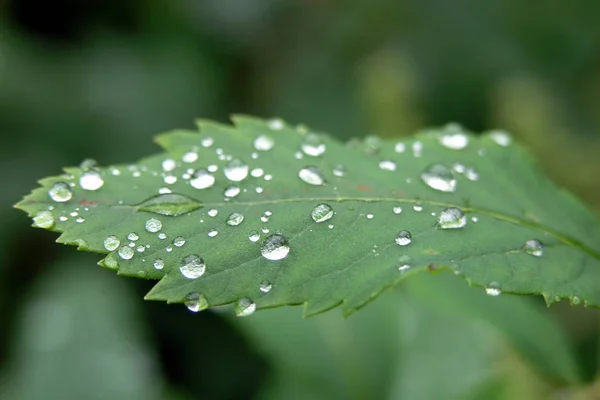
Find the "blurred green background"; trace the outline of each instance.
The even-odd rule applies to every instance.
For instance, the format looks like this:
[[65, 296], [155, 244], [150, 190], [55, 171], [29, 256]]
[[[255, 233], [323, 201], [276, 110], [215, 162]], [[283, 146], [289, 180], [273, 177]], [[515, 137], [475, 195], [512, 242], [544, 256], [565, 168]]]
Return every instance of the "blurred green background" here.
[[117, 277], [114, 273], [94, 266], [99, 257], [54, 244], [56, 234], [32, 229], [26, 215], [10, 208], [44, 176], [60, 174], [60, 168], [92, 157], [104, 165], [129, 162], [159, 150], [151, 141], [155, 134], [178, 127], [190, 129], [196, 116], [226, 121], [233, 112], [280, 118], [327, 131], [343, 139], [371, 134], [398, 138], [422, 127], [456, 121], [475, 131], [503, 127], [529, 148], [552, 178], [600, 211], [600, 30], [598, 1], [525, 3], [518, 0], [195, 0], [56, 0], [0, 0], [0, 161], [3, 173], [0, 214], [0, 400], [78, 399], [600, 399], [597, 371], [600, 357], [599, 312], [562, 303], [547, 309], [540, 298], [491, 297], [448, 275], [414, 277], [344, 321], [336, 310], [304, 321], [299, 307], [266, 311], [238, 320], [227, 311], [193, 314], [183, 307], [142, 301], [152, 282]]

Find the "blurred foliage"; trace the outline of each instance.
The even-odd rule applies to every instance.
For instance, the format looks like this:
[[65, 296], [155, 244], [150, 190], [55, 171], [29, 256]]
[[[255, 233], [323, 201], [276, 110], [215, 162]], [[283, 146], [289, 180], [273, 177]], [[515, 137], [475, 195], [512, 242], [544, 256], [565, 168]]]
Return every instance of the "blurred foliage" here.
[[[148, 137], [174, 127], [191, 127], [196, 116], [225, 120], [229, 114], [241, 112], [305, 123], [347, 138], [373, 133], [388, 137], [410, 134], [417, 127], [457, 121], [474, 130], [504, 127], [529, 147], [548, 173], [599, 211], [600, 126], [600, 1], [531, 3], [485, 0], [426, 1], [242, 0], [60, 1], [8, 0], [0, 3], [0, 161], [4, 176], [0, 204], [0, 399], [54, 399], [217, 398], [334, 398], [471, 399], [600, 398], [596, 375], [599, 351], [598, 312], [561, 304], [548, 310], [533, 299], [507, 299], [511, 308], [535, 313], [536, 319], [514, 316], [514, 324], [523, 323], [522, 333], [502, 327], [503, 305], [490, 306], [499, 317], [485, 318], [488, 308], [468, 308], [479, 301], [460, 301], [470, 289], [463, 285], [447, 293], [429, 278], [405, 285], [344, 321], [335, 312], [303, 321], [293, 309], [264, 311], [247, 320], [231, 321], [229, 314], [211, 313], [190, 314], [187, 310], [141, 301], [148, 283], [121, 279], [93, 266], [95, 257], [72, 257], [72, 252], [53, 245], [53, 234], [30, 229], [24, 216], [9, 208], [40, 178], [92, 156], [104, 165], [136, 159], [155, 150]], [[536, 333], [547, 344], [549, 325], [569, 358], [574, 356], [581, 388], [564, 387], [573, 380], [565, 375], [562, 382], [538, 364], [554, 367], [532, 344], [519, 346], [516, 340]]]

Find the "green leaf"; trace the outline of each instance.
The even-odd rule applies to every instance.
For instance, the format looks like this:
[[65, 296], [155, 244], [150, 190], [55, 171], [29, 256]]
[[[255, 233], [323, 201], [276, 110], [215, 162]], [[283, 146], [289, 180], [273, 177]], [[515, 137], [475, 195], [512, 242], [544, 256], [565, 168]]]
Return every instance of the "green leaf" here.
[[193, 310], [237, 302], [238, 314], [249, 315], [256, 309], [304, 303], [304, 315], [317, 314], [341, 304], [347, 315], [405, 277], [422, 270], [451, 269], [473, 284], [487, 287], [489, 293], [543, 294], [549, 304], [563, 298], [590, 306], [600, 307], [600, 230], [597, 218], [570, 194], [560, 190], [542, 175], [528, 155], [500, 131], [475, 138], [455, 125], [424, 131], [400, 144], [372, 137], [343, 144], [335, 139], [275, 120], [267, 122], [249, 117], [235, 117], [235, 128], [201, 120], [200, 133], [180, 130], [159, 136], [156, 141], [167, 151], [134, 164], [99, 168], [89, 165], [66, 169], [66, 174], [41, 180], [41, 186], [16, 206], [30, 213], [36, 225], [63, 233], [58, 242], [78, 245], [81, 249], [109, 254], [100, 265], [118, 270], [119, 274], [160, 280], [146, 299], [188, 303]]

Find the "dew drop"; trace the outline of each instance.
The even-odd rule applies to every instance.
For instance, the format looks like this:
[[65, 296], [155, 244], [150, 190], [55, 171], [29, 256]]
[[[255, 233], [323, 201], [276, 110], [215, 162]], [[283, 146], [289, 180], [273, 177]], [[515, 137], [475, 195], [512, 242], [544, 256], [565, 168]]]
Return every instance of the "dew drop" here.
[[137, 252], [141, 252], [140, 253], [145, 251], [145, 246], [140, 245], [140, 247], [139, 245], [136, 249]]
[[407, 271], [411, 268], [411, 265], [407, 264], [403, 264], [403, 265], [398, 266], [398, 270], [402, 273], [403, 273]]
[[136, 233], [132, 232], [128, 234], [127, 239], [131, 241], [135, 241], [139, 240], [139, 236]]
[[485, 287], [485, 291], [487, 295], [492, 296], [497, 296], [501, 294], [501, 291], [497, 282], [492, 282], [487, 286]]
[[233, 159], [233, 160], [229, 162], [227, 166], [223, 170], [226, 177], [230, 180], [235, 182], [239, 182], [243, 180], [247, 177], [249, 170], [248, 165], [241, 160], [237, 159]]
[[333, 169], [333, 175], [337, 177], [344, 177], [346, 174], [346, 169], [344, 165], [338, 164]]
[[309, 184], [314, 185], [323, 185], [325, 181], [322, 173], [317, 167], [313, 166], [308, 166], [303, 168], [299, 172], [299, 176], [301, 180]]
[[248, 239], [252, 242], [257, 242], [260, 238], [260, 234], [257, 232], [259, 231], [251, 231], [248, 236]]
[[231, 214], [230, 214], [226, 221], [227, 225], [232, 226], [236, 226], [240, 225], [243, 221], [245, 216], [241, 213], [235, 212]]
[[33, 226], [45, 229], [49, 229], [53, 227], [55, 222], [55, 220], [53, 214], [49, 211], [39, 211], [33, 218]]
[[230, 185], [225, 189], [224, 194], [226, 197], [231, 198], [236, 196], [240, 193], [240, 189], [239, 187], [234, 185]]
[[261, 230], [262, 233], [267, 234], [270, 232], [269, 228], [265, 227], [264, 226]]
[[525, 252], [534, 256], [539, 257], [543, 255], [543, 250], [544, 246], [541, 241], [534, 239], [533, 240], [529, 240], [524, 244], [523, 249]]
[[181, 247], [185, 245], [186, 241], [183, 237], [179, 236], [173, 240], [173, 245], [177, 247]]
[[213, 208], [214, 209], [211, 209], [207, 212], [208, 216], [213, 217], [217, 216], [218, 214], [218, 210]]
[[440, 144], [445, 147], [449, 149], [459, 150], [464, 148], [468, 145], [469, 141], [468, 135], [464, 132], [462, 127], [460, 125], [453, 123], [444, 126], [444, 133], [439, 138]]
[[438, 220], [438, 227], [441, 229], [452, 229], [463, 228], [467, 223], [467, 219], [463, 212], [458, 208], [450, 207], [443, 210], [440, 214]]
[[395, 149], [394, 147], [396, 153], [403, 153], [405, 151], [405, 147], [406, 147], [404, 143], [400, 142], [398, 142], [397, 144], [396, 142]]
[[422, 142], [418, 141], [417, 141], [412, 144], [412, 148], [413, 156], [417, 158], [422, 156], [423, 145]]
[[203, 137], [200, 142], [203, 147], [207, 148], [212, 146], [214, 142], [213, 138], [211, 137]]
[[61, 182], [57, 182], [49, 189], [48, 194], [51, 199], [56, 202], [66, 202], [72, 198], [72, 193], [67, 183]]
[[165, 265], [163, 260], [159, 258], [156, 258], [153, 263], [153, 267], [157, 270], [161, 270], [163, 269]]
[[163, 240], [167, 238], [167, 235], [163, 232], [162, 232], [158, 234], [158, 238], [161, 240]]
[[104, 248], [108, 251], [113, 251], [117, 249], [120, 245], [120, 241], [117, 236], [111, 235], [107, 237], [106, 237], [104, 241]]
[[154, 218], [148, 219], [145, 224], [145, 230], [151, 233], [155, 233], [161, 230], [162, 228], [162, 223], [160, 220]]
[[125, 260], [128, 260], [132, 258], [134, 254], [134, 250], [130, 247], [126, 246], [124, 246], [119, 249], [118, 253], [121, 258]]
[[267, 293], [271, 290], [273, 285], [268, 281], [264, 280], [266, 281], [262, 281], [259, 287], [259, 290], [264, 293]]
[[190, 152], [185, 153], [182, 158], [182, 161], [186, 163], [192, 163], [197, 161], [198, 159], [198, 153], [194, 151], [190, 151]]
[[251, 170], [250, 175], [253, 177], [258, 178], [262, 176], [263, 176], [264, 172], [265, 171], [261, 168], [255, 168]]
[[161, 165], [163, 170], [167, 172], [173, 171], [176, 167], [176, 162], [172, 159], [168, 158], [168, 159], [163, 160]]
[[420, 203], [418, 202], [413, 205], [413, 210], [417, 212], [421, 212], [423, 209], [423, 205]]
[[366, 218], [369, 219], [373, 219], [374, 217], [374, 215], [370, 213], [366, 215]]
[[270, 217], [272, 214], [272, 212], [267, 210], [267, 211], [264, 212], [260, 219], [262, 220], [260, 221], [265, 223], [268, 222]]
[[272, 119], [268, 121], [267, 122], [267, 126], [271, 129], [276, 131], [278, 130], [282, 130], [284, 127], [284, 123], [281, 119], [275, 118], [277, 119]]
[[271, 137], [267, 135], [260, 135], [254, 140], [253, 145], [256, 150], [261, 151], [267, 151], [271, 150], [274, 146], [275, 142], [272, 137]]
[[314, 207], [312, 211], [311, 216], [314, 221], [318, 223], [324, 222], [329, 220], [334, 216], [334, 212], [331, 206], [325, 203], [321, 203]]
[[392, 208], [394, 214], [400, 214], [402, 212], [402, 208], [399, 206], [395, 206], [394, 208], [393, 206], [393, 210]]
[[428, 186], [436, 190], [444, 192], [454, 192], [456, 188], [456, 181], [452, 172], [449, 168], [440, 164], [435, 164], [430, 166], [422, 172], [420, 176], [423, 182]]
[[289, 254], [290, 248], [287, 239], [283, 236], [279, 234], [274, 234], [267, 237], [263, 242], [261, 249], [261, 253], [264, 258], [274, 261], [284, 259]]
[[212, 187], [215, 182], [215, 177], [211, 173], [203, 169], [201, 169], [196, 171], [193, 175], [192, 179], [190, 181], [191, 186], [197, 189], [204, 189]]
[[411, 239], [412, 237], [410, 232], [405, 230], [403, 230], [398, 233], [395, 239], [395, 243], [401, 246], [405, 246], [411, 243]]
[[322, 155], [326, 150], [326, 144], [322, 143], [321, 139], [318, 135], [314, 134], [307, 134], [304, 138], [301, 144], [301, 150], [307, 155], [316, 157]]
[[244, 317], [252, 315], [255, 312], [256, 308], [256, 304], [251, 299], [247, 298], [241, 298], [236, 304], [234, 308], [235, 310], [236, 316], [240, 317]]
[[206, 267], [203, 259], [196, 255], [189, 255], [183, 259], [183, 264], [180, 268], [180, 271], [185, 278], [190, 279], [196, 279], [203, 275], [205, 271]]
[[164, 176], [163, 181], [167, 184], [173, 184], [177, 182], [177, 177], [169, 174]]
[[104, 182], [99, 172], [95, 171], [87, 171], [79, 178], [79, 183], [82, 189], [90, 191], [94, 191], [97, 190], [103, 186]]
[[479, 178], [479, 176], [477, 172], [472, 168], [467, 168], [465, 171], [465, 177], [470, 180], [473, 181], [477, 181]]
[[396, 163], [394, 161], [388, 160], [384, 160], [379, 163], [379, 166], [381, 170], [390, 171], [395, 171], [397, 167]]
[[185, 306], [192, 312], [198, 312], [202, 310], [207, 309], [209, 306], [207, 298], [203, 294], [196, 292], [192, 292], [187, 295], [184, 301]]
[[496, 143], [499, 145], [503, 147], [507, 147], [511, 144], [512, 140], [511, 136], [507, 132], [499, 130], [495, 130], [491, 132], [489, 132], [489, 134], [490, 138]]
[[212, 237], [216, 237], [218, 235], [218, 231], [216, 229], [212, 229], [208, 231], [208, 236], [212, 238]]
[[581, 303], [581, 299], [577, 296], [573, 296], [571, 299], [571, 304], [573, 305], [577, 305]]

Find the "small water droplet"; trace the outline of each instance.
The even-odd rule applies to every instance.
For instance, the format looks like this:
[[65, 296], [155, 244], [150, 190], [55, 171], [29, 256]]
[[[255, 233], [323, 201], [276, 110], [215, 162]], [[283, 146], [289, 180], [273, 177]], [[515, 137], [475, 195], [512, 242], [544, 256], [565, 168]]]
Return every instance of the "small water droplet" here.
[[265, 223], [269, 221], [269, 219], [272, 214], [272, 212], [267, 210], [267, 211], [264, 212], [260, 219], [260, 221]]
[[407, 264], [402, 265], [398, 266], [398, 270], [402, 273], [406, 272], [407, 271], [411, 268], [411, 265]]
[[208, 171], [204, 169], [201, 169], [196, 171], [193, 175], [192, 179], [190, 181], [191, 186], [197, 189], [204, 189], [212, 187], [215, 182], [215, 177]]
[[373, 219], [374, 217], [374, 215], [370, 213], [366, 215], [366, 218], [369, 219]]
[[139, 240], [139, 236], [136, 233], [132, 232], [128, 234], [127, 239], [131, 241], [135, 241]]
[[94, 191], [97, 190], [103, 186], [104, 182], [99, 172], [95, 171], [87, 171], [79, 178], [79, 183], [82, 189], [90, 191]]
[[571, 304], [573, 305], [577, 305], [581, 303], [581, 301], [580, 297], [576, 296], [573, 296], [571, 299]]
[[162, 232], [158, 234], [158, 238], [162, 240], [166, 239], [167, 237], [167, 235], [163, 232]]
[[325, 180], [322, 173], [317, 167], [313, 166], [309, 166], [302, 168], [299, 172], [299, 176], [301, 180], [309, 184], [314, 185], [323, 185], [325, 182]]
[[511, 136], [507, 132], [499, 130], [496, 130], [489, 132], [489, 135], [492, 140], [499, 145], [503, 147], [507, 147], [511, 144], [512, 140]]
[[241, 160], [237, 159], [232, 159], [228, 164], [223, 171], [226, 177], [230, 180], [235, 182], [239, 182], [243, 180], [247, 177], [249, 170], [248, 165]]
[[144, 247], [146, 246], [141, 245], [137, 247], [136, 250], [136, 251], [142, 253], [140, 252], [144, 252], [146, 248]]
[[267, 151], [271, 150], [274, 146], [275, 142], [272, 137], [271, 137], [267, 135], [260, 135], [254, 140], [253, 145], [256, 150], [261, 151]]
[[395, 162], [390, 160], [384, 160], [379, 163], [379, 166], [381, 170], [390, 171], [395, 171], [397, 167]]
[[501, 291], [497, 282], [492, 282], [487, 286], [485, 287], [485, 291], [487, 295], [492, 296], [497, 296], [501, 294]]
[[334, 225], [333, 224], [329, 224], [328, 227], [329, 229], [333, 229], [334, 227]]
[[265, 171], [261, 168], [253, 168], [250, 173], [252, 177], [258, 178], [262, 176], [263, 176], [264, 172]]
[[433, 164], [427, 168], [422, 172], [420, 176], [423, 182], [428, 186], [436, 190], [444, 192], [454, 192], [456, 188], [456, 181], [453, 174], [452, 170], [440, 164]]
[[208, 236], [212, 238], [212, 237], [216, 237], [218, 235], [218, 231], [215, 229], [210, 229], [208, 232]]
[[182, 160], [185, 163], [192, 163], [197, 161], [198, 159], [198, 153], [194, 151], [189, 151], [183, 155]]
[[524, 244], [523, 249], [525, 252], [534, 256], [539, 257], [543, 255], [543, 250], [544, 246], [541, 241], [534, 239], [533, 240], [529, 240]]
[[267, 237], [263, 242], [261, 249], [261, 253], [264, 258], [274, 261], [284, 259], [289, 254], [290, 248], [287, 239], [283, 236], [279, 234], [274, 234]]
[[49, 211], [39, 211], [33, 218], [33, 226], [45, 229], [49, 229], [53, 227], [55, 222], [55, 220], [53, 214]]
[[460, 125], [454, 123], [450, 123], [445, 126], [442, 136], [439, 137], [440, 144], [445, 147], [449, 149], [459, 150], [463, 149], [467, 146], [469, 142], [469, 138]]
[[251, 231], [248, 236], [248, 239], [252, 242], [257, 242], [260, 238], [260, 234], [256, 231]]
[[422, 156], [423, 145], [422, 142], [418, 141], [417, 141], [412, 144], [412, 148], [413, 156], [417, 158]]
[[423, 205], [419, 202], [418, 202], [413, 205], [413, 210], [417, 212], [421, 212], [423, 209]]
[[161, 165], [163, 170], [167, 172], [173, 171], [176, 167], [176, 162], [172, 159], [168, 158], [168, 159], [163, 160]]
[[316, 222], [319, 223], [327, 221], [333, 217], [334, 213], [332, 207], [325, 203], [321, 203], [314, 207], [311, 214], [312, 219]]
[[364, 152], [368, 155], [374, 155], [379, 153], [381, 149], [381, 140], [380, 138], [376, 136], [371, 135], [366, 137], [365, 136], [364, 142], [365, 148]]
[[256, 304], [251, 299], [247, 298], [242, 298], [237, 302], [235, 306], [235, 310], [236, 316], [240, 317], [244, 317], [252, 315], [255, 311], [256, 309]]
[[225, 189], [224, 194], [226, 197], [231, 198], [236, 196], [240, 193], [240, 189], [239, 187], [234, 185], [230, 185]]
[[262, 233], [266, 234], [270, 232], [269, 228], [265, 227], [264, 226], [261, 230]]
[[120, 245], [120, 241], [117, 236], [111, 235], [107, 237], [106, 237], [104, 241], [104, 248], [108, 251], [113, 251], [117, 249]]
[[49, 189], [48, 194], [51, 199], [56, 202], [66, 202], [72, 198], [72, 193], [69, 187], [69, 185], [63, 182], [57, 182]]
[[467, 168], [465, 172], [465, 177], [470, 180], [473, 181], [477, 181], [479, 178], [479, 176], [477, 172], [472, 168]]
[[271, 290], [273, 285], [268, 281], [264, 280], [266, 281], [262, 281], [259, 287], [259, 290], [264, 293], [267, 293]]
[[346, 170], [345, 166], [339, 164], [333, 167], [333, 175], [337, 177], [344, 177], [346, 174]]
[[196, 255], [189, 255], [183, 259], [183, 264], [180, 268], [180, 271], [185, 278], [192, 279], [197, 279], [205, 273], [206, 266], [203, 259]]
[[394, 214], [400, 214], [402, 212], [402, 208], [399, 206], [394, 206], [393, 209], [392, 208]]
[[263, 193], [264, 189], [261, 187], [256, 187], [255, 190], [256, 193], [259, 194]]
[[230, 214], [226, 221], [227, 225], [232, 226], [236, 226], [240, 225], [243, 221], [245, 216], [241, 213], [235, 212], [231, 214]]
[[411, 239], [412, 237], [410, 232], [406, 230], [401, 230], [397, 235], [395, 239], [395, 243], [401, 246], [405, 246], [411, 243]]
[[267, 173], [264, 177], [265, 182], [266, 181], [268, 181], [272, 180], [272, 175], [268, 174]]
[[307, 134], [304, 138], [301, 144], [301, 150], [307, 155], [316, 157], [322, 155], [326, 150], [326, 146], [318, 135], [314, 134]]
[[122, 246], [124, 247], [119, 248], [118, 254], [122, 259], [127, 260], [131, 259], [134, 255], [134, 250], [130, 247], [126, 246]]
[[208, 216], [213, 217], [217, 216], [218, 214], [218, 210], [213, 208], [214, 209], [211, 209], [207, 212]]
[[203, 137], [200, 142], [203, 147], [207, 148], [212, 146], [214, 142], [213, 138], [211, 137]]
[[151, 233], [155, 233], [161, 230], [162, 228], [162, 223], [160, 220], [154, 218], [148, 219], [145, 224], [145, 230]]
[[463, 228], [467, 223], [467, 219], [462, 210], [458, 208], [454, 207], [450, 207], [443, 210], [440, 214], [438, 220], [438, 227], [441, 229], [452, 229]]
[[154, 260], [153, 265], [156, 270], [161, 270], [163, 269], [165, 265], [163, 260], [159, 258], [158, 258]]
[[281, 119], [275, 118], [277, 119], [272, 119], [268, 121], [267, 122], [267, 126], [271, 129], [277, 131], [277, 130], [281, 130], [283, 129], [285, 125], [283, 121]]
[[185, 245], [186, 241], [183, 237], [179, 236], [175, 238], [172, 243], [173, 243], [173, 245], [177, 247], [181, 247]]
[[196, 292], [192, 292], [187, 295], [184, 302], [185, 306], [192, 312], [198, 312], [208, 308], [209, 304], [207, 298], [203, 294]]

